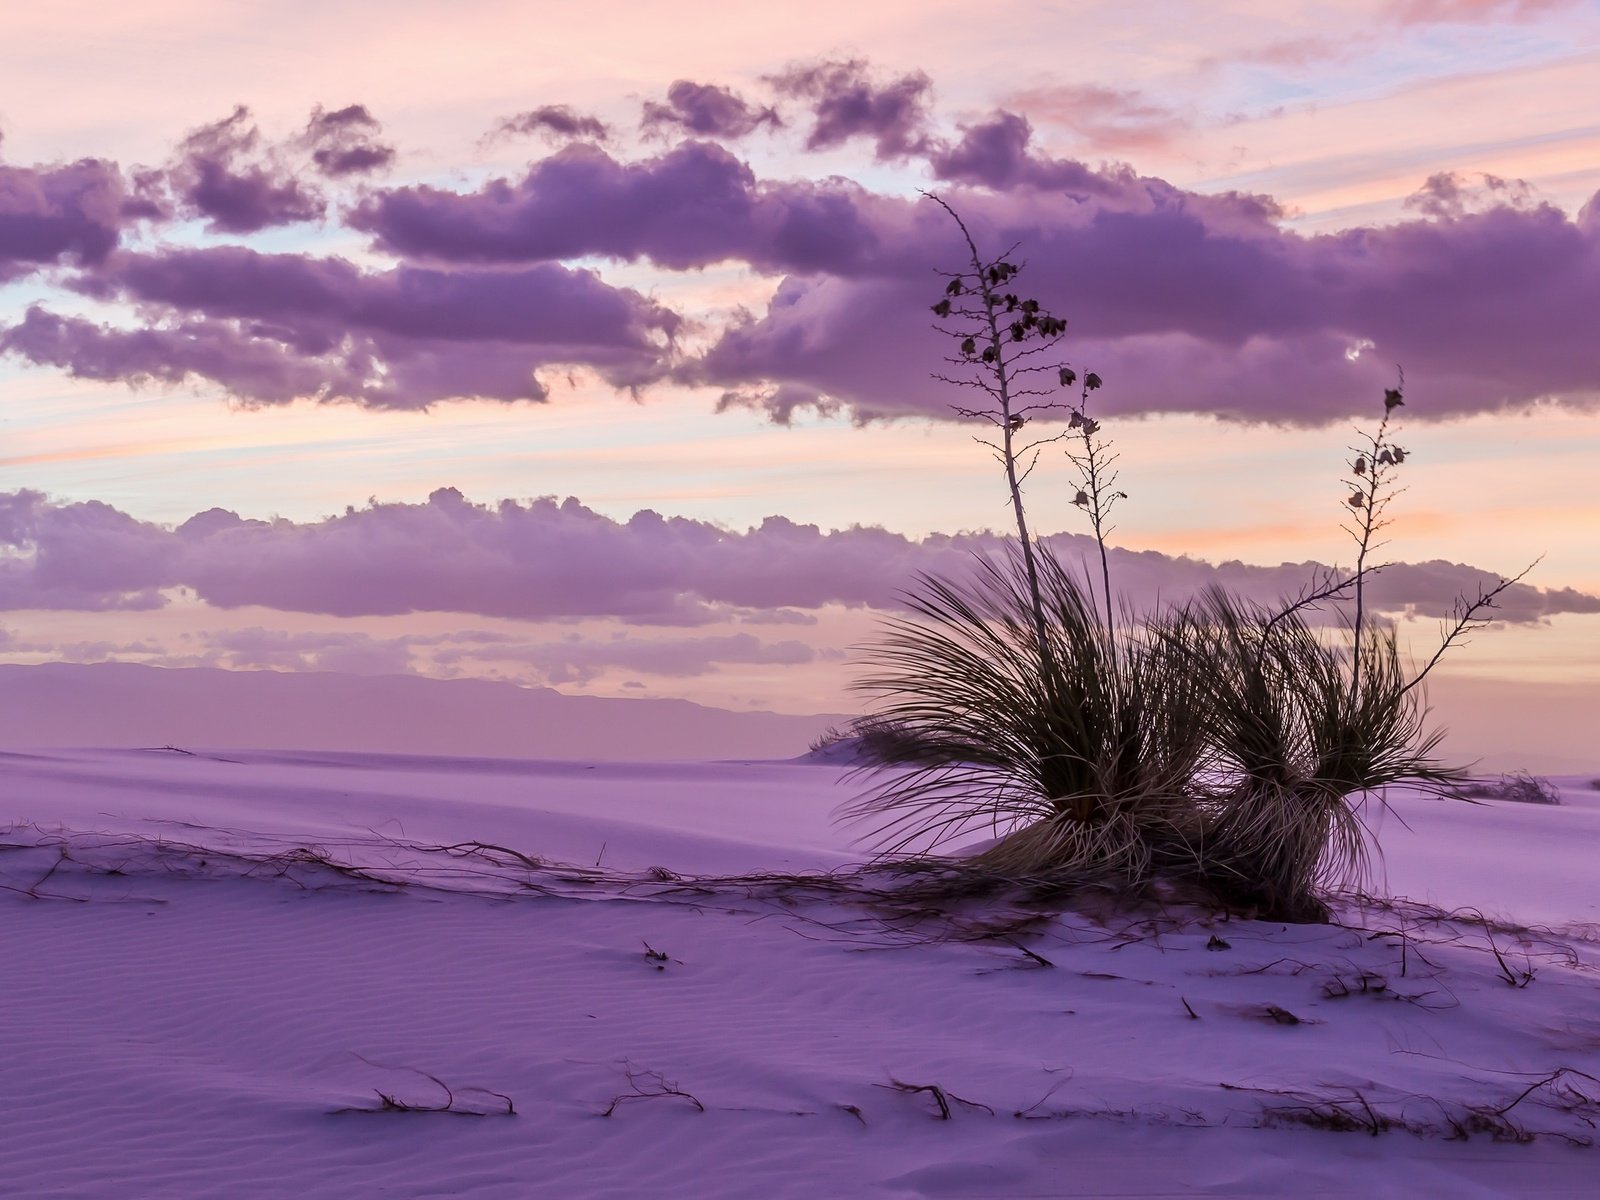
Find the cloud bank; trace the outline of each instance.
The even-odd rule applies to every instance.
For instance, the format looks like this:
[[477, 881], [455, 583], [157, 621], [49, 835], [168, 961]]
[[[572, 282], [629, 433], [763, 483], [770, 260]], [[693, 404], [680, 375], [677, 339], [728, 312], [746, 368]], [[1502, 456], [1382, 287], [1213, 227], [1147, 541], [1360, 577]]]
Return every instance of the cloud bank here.
[[[750, 617], [772, 625], [830, 604], [896, 610], [919, 572], [959, 577], [969, 574], [975, 554], [1003, 554], [1006, 540], [986, 533], [913, 539], [870, 526], [828, 531], [773, 516], [745, 532], [642, 510], [626, 521], [612, 520], [571, 499], [477, 505], [447, 487], [420, 504], [381, 504], [314, 522], [250, 520], [219, 508], [201, 512], [174, 528], [139, 521], [104, 503], [56, 503], [31, 490], [0, 494], [0, 609], [143, 610], [166, 604], [163, 592], [182, 587], [217, 609], [261, 608], [351, 618], [437, 611], [526, 620], [608, 617], [639, 625], [695, 626]], [[1181, 599], [1214, 582], [1267, 601], [1299, 591], [1319, 569], [1311, 562], [1265, 567], [1115, 549], [1111, 566], [1119, 588], [1140, 603]], [[1492, 574], [1464, 564], [1433, 562], [1391, 565], [1368, 590], [1372, 603], [1383, 612], [1442, 617], [1457, 597], [1497, 581]], [[1559, 613], [1600, 612], [1600, 597], [1518, 583], [1502, 596], [1500, 619], [1531, 623]], [[1082, 535], [1060, 535], [1046, 540], [1068, 560], [1088, 556], [1094, 543]], [[736, 633], [723, 649], [756, 644]]]

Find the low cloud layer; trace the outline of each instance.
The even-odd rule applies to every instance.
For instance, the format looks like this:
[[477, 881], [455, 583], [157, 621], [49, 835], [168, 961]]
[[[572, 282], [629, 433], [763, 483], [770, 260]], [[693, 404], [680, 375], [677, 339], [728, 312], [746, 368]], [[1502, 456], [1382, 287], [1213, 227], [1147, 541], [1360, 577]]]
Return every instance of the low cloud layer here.
[[[830, 531], [773, 516], [747, 532], [643, 510], [626, 521], [612, 521], [572, 499], [475, 505], [453, 489], [440, 489], [423, 504], [381, 504], [312, 523], [252, 520], [215, 508], [172, 528], [146, 523], [99, 502], [60, 504], [29, 490], [0, 496], [0, 609], [135, 610], [161, 607], [166, 589], [184, 588], [217, 608], [263, 607], [282, 611], [352, 617], [441, 612], [530, 620], [609, 616], [640, 625], [689, 626], [753, 617], [772, 625], [830, 604], [894, 610], [919, 572], [961, 577], [970, 573], [973, 555], [1002, 553], [1005, 541], [993, 535], [936, 536], [917, 541], [872, 526]], [[1139, 603], [1180, 599], [1215, 581], [1266, 601], [1299, 591], [1319, 570], [1314, 562], [1261, 567], [1117, 550], [1110, 564], [1118, 587]], [[1438, 561], [1389, 567], [1368, 592], [1374, 605], [1384, 612], [1442, 616], [1459, 596], [1497, 579], [1475, 567]], [[1510, 622], [1534, 622], [1559, 613], [1600, 611], [1600, 597], [1521, 584], [1504, 593], [1499, 616]], [[1086, 536], [1062, 535], [1048, 540], [1066, 558], [1085, 556], [1094, 544]]]

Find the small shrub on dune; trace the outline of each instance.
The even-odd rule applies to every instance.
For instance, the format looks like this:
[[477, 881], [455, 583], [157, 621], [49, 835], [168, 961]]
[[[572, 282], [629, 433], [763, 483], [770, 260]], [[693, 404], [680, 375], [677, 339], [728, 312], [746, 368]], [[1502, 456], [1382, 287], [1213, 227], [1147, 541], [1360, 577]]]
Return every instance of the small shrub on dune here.
[[909, 743], [910, 735], [893, 720], [877, 716], [864, 716], [853, 719], [843, 727], [829, 726], [809, 744], [810, 757], [828, 761], [866, 765], [909, 761], [917, 752]]
[[[1518, 771], [1500, 775], [1499, 779], [1470, 779], [1462, 781], [1453, 791], [1454, 795], [1467, 799], [1490, 799], [1511, 802], [1544, 805], [1561, 805], [1561, 790], [1548, 779], [1525, 771]], [[1600, 787], [1600, 781], [1592, 781], [1590, 787]]]

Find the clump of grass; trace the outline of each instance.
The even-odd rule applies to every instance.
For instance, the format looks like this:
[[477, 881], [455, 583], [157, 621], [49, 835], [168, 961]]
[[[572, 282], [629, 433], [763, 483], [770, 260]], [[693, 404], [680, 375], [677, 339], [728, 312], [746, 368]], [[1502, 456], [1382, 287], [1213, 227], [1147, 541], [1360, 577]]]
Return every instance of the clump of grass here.
[[[1466, 779], [1464, 771], [1437, 758], [1443, 731], [1429, 728], [1422, 684], [1447, 651], [1472, 630], [1486, 623], [1498, 595], [1528, 572], [1458, 600], [1434, 653], [1420, 669], [1407, 666], [1392, 625], [1378, 624], [1368, 610], [1366, 584], [1383, 567], [1372, 563], [1407, 452], [1393, 440], [1393, 418], [1403, 403], [1402, 380], [1384, 393], [1382, 418], [1374, 433], [1361, 433], [1349, 461], [1346, 531], [1356, 545], [1355, 569], [1347, 575], [1332, 573], [1273, 611], [1213, 588], [1179, 624], [1193, 669], [1208, 681], [1220, 785], [1201, 786], [1201, 804], [1209, 810], [1202, 871], [1225, 898], [1252, 904], [1271, 917], [1295, 921], [1325, 919], [1326, 909], [1318, 894], [1331, 886], [1358, 883], [1366, 865], [1369, 843], [1355, 807], [1362, 798], [1403, 780], [1449, 795]], [[1311, 623], [1309, 615], [1327, 607], [1348, 633], [1342, 643]]]
[[953, 839], [988, 833], [998, 838], [981, 862], [1010, 874], [1055, 869], [1142, 877], [1174, 841], [1190, 806], [1185, 793], [1205, 746], [1200, 688], [1164, 640], [1137, 628], [1111, 631], [1097, 617], [1092, 593], [1043, 547], [1036, 549], [1036, 574], [1053, 672], [1042, 672], [1031, 581], [1018, 554], [1005, 561], [980, 560], [969, 584], [925, 576], [909, 599], [913, 617], [891, 622], [885, 636], [866, 651], [872, 672], [856, 686], [879, 700], [875, 717], [896, 729], [875, 767], [892, 766], [870, 790], [845, 809], [848, 816], [868, 821], [882, 851], [931, 850]]
[[1324, 920], [1320, 891], [1361, 882], [1369, 845], [1351, 798], [1405, 779], [1446, 790], [1461, 774], [1435, 758], [1442, 731], [1429, 730], [1420, 692], [1410, 687], [1393, 630], [1373, 630], [1349, 655], [1307, 620], [1304, 610], [1270, 610], [1214, 588], [1170, 627], [1194, 674], [1205, 681], [1212, 746], [1210, 777], [1197, 781], [1195, 792], [1205, 834], [1195, 856], [1203, 876], [1223, 898], [1286, 921]]

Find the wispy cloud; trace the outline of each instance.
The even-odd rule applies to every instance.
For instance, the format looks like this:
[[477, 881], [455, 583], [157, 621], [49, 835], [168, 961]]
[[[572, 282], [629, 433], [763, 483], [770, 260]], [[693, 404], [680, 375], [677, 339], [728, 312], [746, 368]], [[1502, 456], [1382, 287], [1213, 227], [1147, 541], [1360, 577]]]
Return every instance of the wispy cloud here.
[[1190, 117], [1136, 90], [1097, 85], [1060, 84], [1022, 90], [1009, 97], [1006, 102], [1039, 121], [1065, 131], [1088, 151], [1123, 155], [1142, 150], [1171, 147], [1192, 128]]
[[524, 111], [501, 119], [490, 133], [490, 139], [526, 135], [538, 135], [550, 140], [585, 140], [600, 143], [609, 141], [615, 132], [609, 124], [595, 115], [581, 112], [572, 106], [564, 104], [551, 104]]
[[1480, 23], [1504, 21], [1527, 21], [1572, 8], [1584, 0], [1387, 0], [1381, 12], [1384, 17], [1397, 24]]
[[784, 124], [774, 107], [750, 103], [731, 88], [679, 79], [670, 85], [665, 102], [647, 101], [643, 108], [640, 126], [649, 134], [671, 129], [698, 136], [725, 139], [741, 138], [761, 128], [776, 129]]
[[781, 94], [807, 102], [813, 119], [806, 133], [806, 148], [813, 150], [831, 149], [859, 139], [872, 143], [877, 159], [888, 161], [900, 160], [923, 152], [930, 144], [932, 80], [920, 70], [889, 78], [878, 78], [863, 59], [821, 61], [795, 64], [768, 79]]

